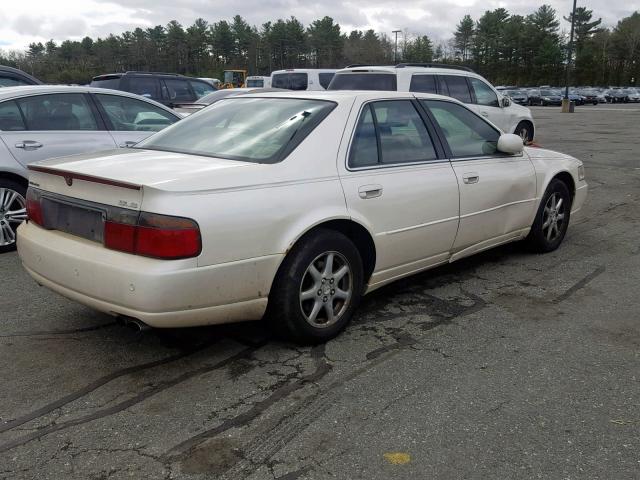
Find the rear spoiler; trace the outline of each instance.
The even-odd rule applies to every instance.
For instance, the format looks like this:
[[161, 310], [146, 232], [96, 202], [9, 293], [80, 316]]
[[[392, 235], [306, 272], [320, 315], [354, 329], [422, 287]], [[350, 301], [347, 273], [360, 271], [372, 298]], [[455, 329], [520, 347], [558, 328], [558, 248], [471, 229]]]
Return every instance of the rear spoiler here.
[[119, 181], [88, 175], [52, 168], [35, 165], [29, 165], [27, 168], [32, 171], [58, 176], [64, 177], [67, 185], [71, 186], [74, 179], [95, 183], [135, 190], [141, 190], [142, 186], [140, 185], [127, 182]]

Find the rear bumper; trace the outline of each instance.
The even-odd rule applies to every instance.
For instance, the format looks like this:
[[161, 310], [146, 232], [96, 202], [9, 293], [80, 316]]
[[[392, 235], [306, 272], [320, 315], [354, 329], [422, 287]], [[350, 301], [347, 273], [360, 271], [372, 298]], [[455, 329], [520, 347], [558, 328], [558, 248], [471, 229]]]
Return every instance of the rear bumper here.
[[169, 261], [151, 259], [109, 250], [96, 243], [59, 232], [49, 231], [30, 223], [24, 223], [18, 230], [18, 252], [26, 270], [37, 282], [66, 297], [100, 311], [115, 315], [124, 315], [136, 318], [153, 327], [166, 328], [194, 326], [260, 319], [265, 312], [268, 293], [282, 256], [274, 255], [210, 266], [197, 267], [196, 259]]

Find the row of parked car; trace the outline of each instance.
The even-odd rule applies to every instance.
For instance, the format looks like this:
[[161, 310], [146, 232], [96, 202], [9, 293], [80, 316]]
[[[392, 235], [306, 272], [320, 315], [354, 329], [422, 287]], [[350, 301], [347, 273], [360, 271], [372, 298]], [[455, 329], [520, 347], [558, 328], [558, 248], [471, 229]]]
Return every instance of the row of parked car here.
[[[619, 87], [603, 88], [589, 87], [577, 88], [573, 87], [569, 89], [569, 100], [578, 105], [606, 103], [636, 103], [640, 102], [640, 89], [633, 87]], [[565, 88], [543, 86], [538, 88], [496, 87], [499, 91], [508, 96], [517, 104], [530, 106], [556, 106], [561, 104], [565, 94]]]

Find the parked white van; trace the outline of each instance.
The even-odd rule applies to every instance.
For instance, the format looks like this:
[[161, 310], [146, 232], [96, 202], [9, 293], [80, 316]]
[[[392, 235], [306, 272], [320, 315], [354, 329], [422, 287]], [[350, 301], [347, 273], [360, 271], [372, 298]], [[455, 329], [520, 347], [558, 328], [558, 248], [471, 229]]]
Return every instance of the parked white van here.
[[271, 77], [267, 76], [248, 76], [246, 80], [245, 86], [248, 88], [271, 88]]
[[291, 90], [305, 90], [314, 91], [327, 89], [337, 69], [287, 69], [272, 72], [271, 77], [271, 87], [276, 88], [281, 88]]
[[416, 92], [437, 94], [452, 97], [466, 104], [476, 113], [486, 118], [506, 133], [514, 133], [521, 136], [526, 143], [533, 141], [535, 128], [530, 109], [516, 104], [508, 97], [499, 92], [485, 79], [467, 67], [428, 63], [420, 64], [404, 63], [393, 66], [369, 66], [353, 65], [337, 71], [328, 90], [371, 90]]

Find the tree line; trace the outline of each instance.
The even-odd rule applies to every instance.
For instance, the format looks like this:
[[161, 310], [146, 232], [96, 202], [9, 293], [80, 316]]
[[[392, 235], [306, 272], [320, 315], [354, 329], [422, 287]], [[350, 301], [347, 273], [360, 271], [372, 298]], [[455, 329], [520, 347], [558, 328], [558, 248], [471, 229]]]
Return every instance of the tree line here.
[[[31, 43], [26, 51], [0, 52], [0, 64], [15, 66], [51, 83], [87, 83], [94, 75], [132, 70], [173, 72], [196, 76], [221, 78], [222, 69], [243, 68], [255, 75], [267, 75], [274, 70], [286, 68], [337, 68], [352, 64], [392, 64], [402, 62], [440, 62], [469, 66], [496, 84], [523, 85], [562, 84], [568, 55], [568, 30], [572, 14], [562, 17], [549, 5], [543, 5], [527, 16], [516, 15], [503, 8], [487, 11], [476, 20], [467, 14], [460, 20], [450, 40], [435, 42], [427, 35], [404, 31], [397, 43], [385, 34], [373, 30], [344, 32], [338, 23], [328, 16], [314, 21], [306, 27], [295, 17], [264, 23], [259, 27], [250, 25], [240, 16], [212, 23], [200, 18], [186, 28], [174, 19], [167, 24], [94, 39], [88, 36], [79, 41], [72, 40]], [[572, 83], [579, 85], [635, 85], [640, 71], [640, 12], [621, 19], [614, 28], [603, 28], [601, 18], [595, 18], [592, 10], [580, 6], [576, 12]]]

